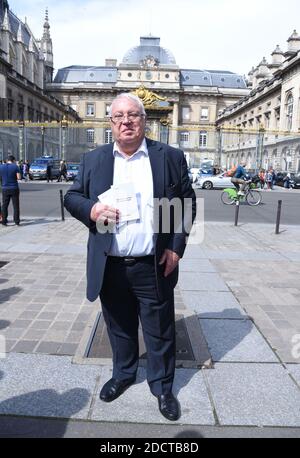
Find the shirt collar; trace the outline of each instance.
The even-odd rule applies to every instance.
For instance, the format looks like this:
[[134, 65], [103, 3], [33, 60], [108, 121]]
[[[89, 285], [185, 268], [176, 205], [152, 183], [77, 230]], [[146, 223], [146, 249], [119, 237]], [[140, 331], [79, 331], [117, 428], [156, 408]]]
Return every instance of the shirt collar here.
[[[147, 146], [146, 139], [144, 138], [141, 144], [134, 154], [127, 158], [131, 158], [139, 153], [143, 153], [144, 155], [148, 157], [149, 155], [148, 149]], [[124, 155], [116, 142], [114, 142], [113, 149], [113, 153], [116, 158], [116, 154], [118, 154], [123, 157], [124, 157]]]

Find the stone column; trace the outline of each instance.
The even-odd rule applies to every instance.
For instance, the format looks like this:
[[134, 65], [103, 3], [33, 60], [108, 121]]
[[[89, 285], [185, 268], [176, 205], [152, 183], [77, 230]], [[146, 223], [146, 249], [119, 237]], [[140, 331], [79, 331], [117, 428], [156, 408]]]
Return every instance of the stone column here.
[[170, 128], [170, 135], [169, 144], [171, 145], [178, 146], [178, 129], [177, 131], [178, 125], [178, 102], [174, 102], [173, 111], [173, 116], [172, 125]]

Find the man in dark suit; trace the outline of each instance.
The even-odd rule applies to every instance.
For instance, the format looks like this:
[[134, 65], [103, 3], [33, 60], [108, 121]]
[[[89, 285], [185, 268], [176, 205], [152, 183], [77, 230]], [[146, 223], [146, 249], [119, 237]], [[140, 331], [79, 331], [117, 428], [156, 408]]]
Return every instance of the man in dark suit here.
[[[109, 403], [119, 396], [135, 381], [139, 358], [138, 339], [138, 321], [140, 317], [147, 353], [147, 380], [153, 395], [157, 397], [160, 411], [168, 420], [177, 420], [180, 415], [179, 404], [172, 391], [175, 368], [175, 335], [174, 290], [178, 277], [178, 263], [184, 252], [187, 240], [196, 212], [196, 199], [188, 177], [186, 160], [182, 151], [145, 138], [146, 114], [142, 103], [139, 98], [131, 94], [120, 94], [113, 102], [110, 109], [111, 127], [115, 143], [103, 146], [83, 155], [79, 173], [73, 185], [65, 196], [65, 206], [70, 213], [89, 228], [87, 268], [87, 298], [93, 302], [99, 295], [113, 353], [113, 376], [103, 387], [100, 393], [100, 399]], [[129, 183], [134, 186], [139, 212], [139, 220], [122, 222], [122, 214], [112, 205], [99, 202], [98, 196], [114, 186]], [[165, 202], [174, 201], [183, 205], [178, 211], [166, 206], [156, 205], [163, 198]]]

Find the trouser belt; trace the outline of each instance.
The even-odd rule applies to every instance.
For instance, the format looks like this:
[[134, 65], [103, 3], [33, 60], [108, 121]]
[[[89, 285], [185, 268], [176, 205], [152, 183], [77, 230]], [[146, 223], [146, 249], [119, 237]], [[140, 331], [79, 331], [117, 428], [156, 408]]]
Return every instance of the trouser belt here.
[[137, 257], [129, 256], [122, 257], [114, 256], [108, 256], [108, 260], [115, 263], [122, 263], [126, 265], [133, 265], [137, 263], [138, 262], [153, 261], [154, 259], [154, 255], [147, 255], [145, 256], [141, 256]]

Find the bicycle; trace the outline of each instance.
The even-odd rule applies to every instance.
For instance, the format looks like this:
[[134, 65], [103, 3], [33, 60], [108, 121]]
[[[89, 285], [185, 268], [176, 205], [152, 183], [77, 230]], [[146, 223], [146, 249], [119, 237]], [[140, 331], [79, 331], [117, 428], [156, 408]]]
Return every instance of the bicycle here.
[[246, 195], [239, 195], [237, 190], [234, 188], [225, 188], [221, 195], [221, 200], [223, 204], [227, 205], [238, 204], [245, 201], [251, 206], [256, 206], [260, 204], [262, 200], [262, 196], [261, 192], [256, 189], [255, 183], [251, 182], [245, 186], [244, 191]]

